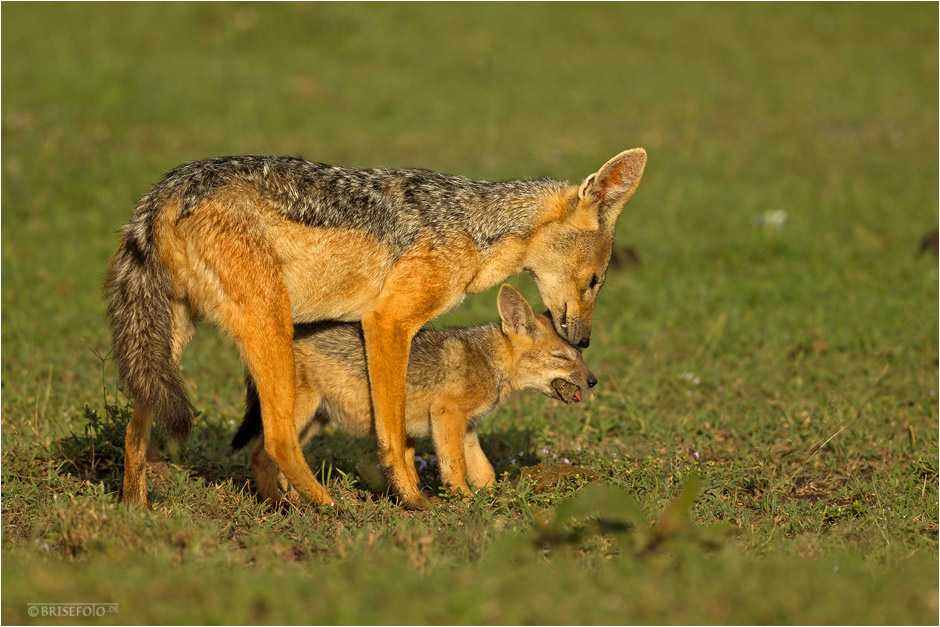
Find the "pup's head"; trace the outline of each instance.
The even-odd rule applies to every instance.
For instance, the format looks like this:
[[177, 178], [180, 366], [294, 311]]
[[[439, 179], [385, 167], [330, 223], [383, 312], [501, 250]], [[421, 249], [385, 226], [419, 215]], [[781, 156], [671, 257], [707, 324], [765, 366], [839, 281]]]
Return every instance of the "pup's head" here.
[[582, 401], [582, 390], [597, 385], [597, 380], [582, 359], [580, 351], [565, 341], [555, 330], [551, 318], [547, 315], [534, 313], [520, 293], [508, 284], [503, 284], [498, 295], [498, 307], [502, 322], [502, 333], [509, 339], [512, 351], [512, 364], [509, 370], [510, 383], [514, 390], [534, 390], [567, 403]]
[[572, 345], [582, 348], [589, 346], [594, 301], [605, 280], [612, 249], [615, 224], [624, 206], [634, 194], [640, 182], [646, 163], [646, 151], [640, 147], [616, 155], [597, 171], [586, 178], [577, 189], [572, 186], [560, 200], [560, 217], [537, 231], [527, 259], [526, 269], [535, 279], [543, 300], [551, 312], [556, 331]]

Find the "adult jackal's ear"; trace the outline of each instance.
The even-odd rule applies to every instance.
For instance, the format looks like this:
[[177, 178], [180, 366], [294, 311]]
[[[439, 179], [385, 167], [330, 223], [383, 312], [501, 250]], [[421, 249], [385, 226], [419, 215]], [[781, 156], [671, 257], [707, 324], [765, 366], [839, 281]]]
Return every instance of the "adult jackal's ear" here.
[[536, 327], [535, 316], [530, 306], [521, 294], [509, 284], [502, 284], [498, 294], [498, 309], [501, 317], [503, 332], [507, 334], [530, 335], [534, 333]]
[[586, 200], [597, 208], [599, 218], [603, 221], [612, 223], [616, 220], [625, 204], [631, 199], [639, 185], [645, 167], [647, 156], [645, 149], [635, 148], [623, 152], [612, 158], [595, 173], [588, 176], [581, 185], [578, 191], [579, 198], [582, 202]]

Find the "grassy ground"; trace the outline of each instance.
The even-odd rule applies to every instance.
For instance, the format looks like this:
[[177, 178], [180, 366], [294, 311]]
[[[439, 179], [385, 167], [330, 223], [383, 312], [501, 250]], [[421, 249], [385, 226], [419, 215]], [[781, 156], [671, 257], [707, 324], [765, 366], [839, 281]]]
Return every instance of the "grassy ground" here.
[[[936, 623], [938, 610], [938, 259], [917, 252], [922, 237], [937, 226], [937, 5], [497, 5], [4, 5], [2, 11], [2, 621], [63, 624], [87, 619], [29, 617], [27, 602], [115, 602], [120, 611], [86, 622], [133, 623]], [[194, 438], [153, 468], [150, 512], [128, 511], [118, 503], [125, 398], [117, 391], [100, 286], [119, 229], [139, 196], [167, 170], [185, 160], [237, 153], [293, 154], [354, 166], [420, 166], [484, 178], [551, 176], [577, 182], [615, 153], [631, 146], [647, 147], [651, 159], [642, 186], [618, 223], [618, 265], [599, 297], [588, 361], [602, 382], [589, 402], [569, 408], [534, 395], [515, 398], [486, 424], [483, 445], [503, 480], [470, 502], [442, 501], [433, 512], [406, 513], [369, 488], [371, 443], [329, 433], [310, 450], [309, 461], [344, 504], [336, 511], [269, 511], [254, 496], [243, 455], [225, 448], [241, 410], [240, 368], [235, 350], [208, 327], [201, 329], [182, 362], [200, 416]], [[471, 324], [495, 318], [495, 292], [472, 297], [440, 323]], [[431, 450], [423, 448], [426, 482], [437, 488]], [[534, 284], [525, 276], [513, 282], [534, 298]]]

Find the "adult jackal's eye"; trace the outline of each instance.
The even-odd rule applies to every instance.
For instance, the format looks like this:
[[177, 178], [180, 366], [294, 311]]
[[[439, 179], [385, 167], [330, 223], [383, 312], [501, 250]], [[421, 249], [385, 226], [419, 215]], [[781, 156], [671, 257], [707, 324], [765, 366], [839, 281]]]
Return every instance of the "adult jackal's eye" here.
[[597, 285], [598, 281], [598, 277], [595, 273], [592, 277], [589, 287], [589, 289], [593, 289]]

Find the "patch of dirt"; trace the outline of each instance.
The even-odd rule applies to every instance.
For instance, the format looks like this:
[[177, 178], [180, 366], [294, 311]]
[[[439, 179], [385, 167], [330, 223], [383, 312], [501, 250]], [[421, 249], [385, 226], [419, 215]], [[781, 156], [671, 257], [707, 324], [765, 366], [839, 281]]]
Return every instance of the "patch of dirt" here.
[[927, 233], [922, 239], [919, 249], [919, 254], [931, 254], [936, 257], [938, 256], [938, 246], [940, 246], [940, 230], [936, 229]]
[[554, 489], [559, 482], [576, 479], [588, 481], [598, 479], [599, 475], [592, 470], [570, 464], [558, 463], [542, 463], [532, 466], [526, 466], [521, 469], [521, 478], [526, 478], [535, 484], [534, 492], [539, 493], [547, 492]]
[[830, 347], [826, 341], [821, 339], [813, 339], [797, 345], [788, 352], [788, 358], [794, 359], [808, 355], [824, 355], [829, 351]]

